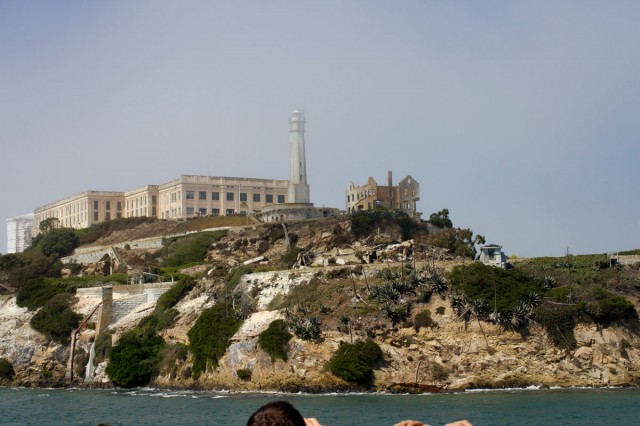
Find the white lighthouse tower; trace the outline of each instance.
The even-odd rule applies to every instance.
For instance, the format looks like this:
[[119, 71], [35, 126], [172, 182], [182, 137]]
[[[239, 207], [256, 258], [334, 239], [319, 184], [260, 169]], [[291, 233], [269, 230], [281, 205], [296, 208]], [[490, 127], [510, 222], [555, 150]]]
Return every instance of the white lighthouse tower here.
[[307, 181], [305, 151], [304, 130], [305, 124], [304, 113], [298, 109], [295, 109], [288, 121], [289, 125], [290, 155], [290, 179], [288, 197], [288, 203], [310, 203], [310, 193]]

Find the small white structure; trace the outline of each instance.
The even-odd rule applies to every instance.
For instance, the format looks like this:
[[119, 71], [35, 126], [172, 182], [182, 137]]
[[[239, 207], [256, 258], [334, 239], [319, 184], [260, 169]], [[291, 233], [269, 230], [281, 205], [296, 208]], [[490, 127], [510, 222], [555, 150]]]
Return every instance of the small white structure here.
[[488, 244], [480, 248], [480, 256], [479, 260], [484, 264], [490, 266], [505, 268], [506, 270], [506, 256], [504, 252], [502, 252], [502, 246], [494, 244]]
[[33, 213], [7, 219], [7, 253], [20, 253], [30, 246], [32, 238], [32, 233], [35, 221], [35, 216]]
[[304, 114], [301, 110], [297, 109], [293, 111], [289, 121], [290, 159], [290, 174], [288, 203], [310, 203], [310, 195], [309, 186], [307, 182], [305, 147], [304, 133], [305, 127], [305, 121]]

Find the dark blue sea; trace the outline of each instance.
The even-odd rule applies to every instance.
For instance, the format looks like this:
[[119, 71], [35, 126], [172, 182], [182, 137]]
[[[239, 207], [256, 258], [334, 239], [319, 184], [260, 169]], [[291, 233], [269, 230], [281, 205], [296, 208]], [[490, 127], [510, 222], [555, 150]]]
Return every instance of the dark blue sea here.
[[640, 389], [591, 389], [474, 391], [456, 394], [412, 395], [348, 394], [308, 395], [174, 391], [148, 389], [126, 390], [22, 389], [0, 388], [0, 425], [244, 425], [252, 412], [265, 403], [275, 400], [287, 400], [296, 406], [305, 417], [316, 417], [325, 426], [340, 425], [390, 426], [403, 419], [418, 419], [433, 425], [442, 425], [450, 421], [467, 418], [475, 425], [627, 425], [640, 424]]

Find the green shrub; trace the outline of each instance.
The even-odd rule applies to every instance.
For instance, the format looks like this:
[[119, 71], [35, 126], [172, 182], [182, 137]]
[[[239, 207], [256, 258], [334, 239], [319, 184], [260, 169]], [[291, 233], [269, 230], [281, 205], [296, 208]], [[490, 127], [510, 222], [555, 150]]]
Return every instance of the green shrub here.
[[[128, 278], [126, 273], [114, 273], [104, 277], [103, 281], [108, 283], [112, 282], [115, 282], [121, 284], [127, 284], [127, 280]], [[95, 282], [95, 277], [94, 280]]]
[[293, 265], [297, 260], [298, 256], [298, 255], [304, 250], [300, 248], [295, 246], [292, 246], [290, 250], [282, 256], [281, 261], [288, 268], [292, 267]]
[[12, 365], [8, 359], [4, 358], [0, 358], [0, 380], [12, 380], [15, 374], [15, 372]]
[[138, 327], [122, 335], [119, 341], [112, 349], [109, 357], [110, 361], [106, 369], [106, 373], [115, 385], [127, 388], [146, 385], [157, 372], [160, 359], [160, 352], [164, 346], [164, 341], [156, 332], [152, 327]]
[[167, 255], [163, 262], [163, 266], [173, 267], [177, 267], [195, 263], [201, 263], [204, 259], [212, 243], [218, 240], [227, 234], [227, 231], [212, 231], [208, 232], [202, 232], [195, 234], [164, 241], [167, 248]]
[[23, 254], [19, 253], [10, 253], [4, 255], [0, 254], [0, 272], [8, 272], [12, 269], [16, 267], [23, 266], [27, 263], [27, 260]]
[[62, 266], [61, 262], [57, 259], [53, 257], [48, 257], [44, 255], [39, 251], [28, 251], [20, 254], [21, 258], [20, 264], [14, 265], [8, 272], [8, 282], [19, 288], [25, 284], [29, 280], [33, 278], [44, 277], [59, 277]]
[[449, 228], [453, 228], [452, 222], [449, 217], [449, 209], [444, 209], [430, 215], [429, 222], [433, 225], [438, 227], [442, 229]]
[[517, 305], [531, 293], [543, 294], [543, 282], [517, 269], [506, 270], [484, 265], [478, 261], [464, 267], [456, 266], [451, 272], [449, 278], [452, 287], [460, 291], [470, 300], [476, 300], [485, 302], [490, 312], [496, 311], [503, 314], [509, 314]]
[[68, 228], [55, 228], [47, 232], [40, 240], [37, 246], [45, 256], [49, 256], [54, 255], [58, 257], [65, 256], [72, 253], [74, 249], [78, 246], [79, 240], [74, 229]]
[[247, 369], [239, 369], [235, 371], [239, 379], [246, 381], [247, 381], [251, 380], [252, 372], [251, 370]]
[[438, 363], [434, 363], [431, 368], [431, 373], [434, 380], [441, 382], [446, 381], [448, 378], [448, 373], [444, 366]]
[[31, 279], [24, 284], [20, 289], [16, 298], [16, 303], [22, 307], [26, 307], [30, 310], [34, 310], [44, 305], [47, 301], [52, 299], [55, 295], [67, 292], [66, 291], [66, 286], [61, 283], [61, 282], [40, 277]]
[[462, 257], [474, 259], [477, 252], [476, 245], [480, 244], [484, 244], [485, 239], [480, 235], [474, 236], [472, 230], [467, 228], [446, 228], [439, 232], [430, 234], [426, 238], [425, 243], [428, 245], [444, 248], [450, 251], [451, 254]]
[[432, 327], [434, 326], [434, 322], [431, 316], [431, 313], [429, 309], [426, 309], [421, 311], [415, 315], [413, 320], [414, 328], [416, 332], [421, 328]]
[[171, 288], [160, 296], [157, 302], [155, 310], [158, 311], [163, 311], [174, 307], [188, 292], [192, 290], [195, 285], [195, 281], [190, 277], [180, 280], [172, 285]]
[[225, 288], [226, 291], [232, 291], [237, 285], [245, 274], [251, 273], [252, 271], [251, 267], [242, 265], [238, 268], [233, 270], [228, 274], [227, 281]]
[[403, 210], [397, 210], [375, 209], [377, 210], [357, 211], [351, 215], [351, 231], [357, 237], [364, 237], [370, 235], [377, 227], [392, 224], [399, 226], [402, 240], [406, 240], [411, 239], [413, 232], [417, 227], [417, 223], [412, 219]]
[[371, 338], [363, 341], [359, 341], [353, 344], [342, 342], [336, 352], [329, 361], [328, 366], [329, 370], [336, 376], [346, 381], [357, 383], [363, 385], [367, 385], [371, 383], [373, 369], [383, 358], [381, 349]]
[[289, 333], [285, 320], [279, 319], [272, 322], [267, 329], [260, 333], [258, 340], [258, 343], [261, 348], [270, 355], [272, 362], [278, 359], [282, 359], [283, 361], [287, 361], [287, 354], [288, 344], [293, 335]]
[[72, 296], [64, 293], [54, 295], [32, 318], [30, 324], [33, 329], [60, 343], [69, 343], [71, 332], [77, 327], [80, 320], [82, 320], [82, 315], [78, 314], [71, 310]]
[[632, 303], [621, 296], [615, 294], [601, 287], [594, 287], [587, 297], [587, 301], [585, 305], [585, 310], [595, 321], [606, 322], [621, 319], [627, 319], [637, 317], [637, 314]]
[[193, 371], [193, 377], [197, 379], [202, 372], [206, 371], [208, 363], [217, 367], [219, 358], [223, 356], [230, 343], [230, 338], [237, 332], [243, 322], [238, 318], [230, 304], [221, 302], [203, 312], [188, 333], [190, 344], [190, 349], [194, 356]]

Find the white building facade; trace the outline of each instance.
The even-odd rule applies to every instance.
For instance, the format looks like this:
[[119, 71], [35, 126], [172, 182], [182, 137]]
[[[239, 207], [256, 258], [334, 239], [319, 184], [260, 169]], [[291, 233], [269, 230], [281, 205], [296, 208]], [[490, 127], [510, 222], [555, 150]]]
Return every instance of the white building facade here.
[[30, 246], [32, 238], [32, 232], [35, 222], [35, 215], [32, 213], [7, 219], [7, 253], [20, 253]]
[[159, 186], [159, 213], [157, 217], [161, 219], [177, 219], [201, 216], [220, 216], [239, 214], [253, 214], [267, 206], [288, 203], [288, 194], [289, 182], [285, 180], [251, 178], [183, 175], [180, 178]]
[[[289, 118], [290, 180], [235, 177], [182, 175], [177, 179], [158, 185], [147, 185], [125, 192], [87, 191], [36, 208], [28, 236], [37, 236], [41, 222], [48, 219], [56, 219], [55, 226], [79, 229], [114, 219], [136, 217], [152, 217], [160, 219], [187, 219], [193, 217], [244, 214], [254, 214], [265, 221], [297, 220], [336, 215], [340, 210], [329, 208], [315, 208], [310, 201], [310, 189], [307, 179], [305, 148], [305, 116], [301, 110], [295, 109]], [[17, 217], [6, 221], [14, 230], [9, 230], [12, 249], [18, 249]]]
[[479, 260], [484, 264], [490, 266], [498, 267], [506, 269], [507, 265], [507, 259], [505, 254], [502, 250], [502, 246], [494, 244], [488, 244], [480, 248], [480, 253]]

